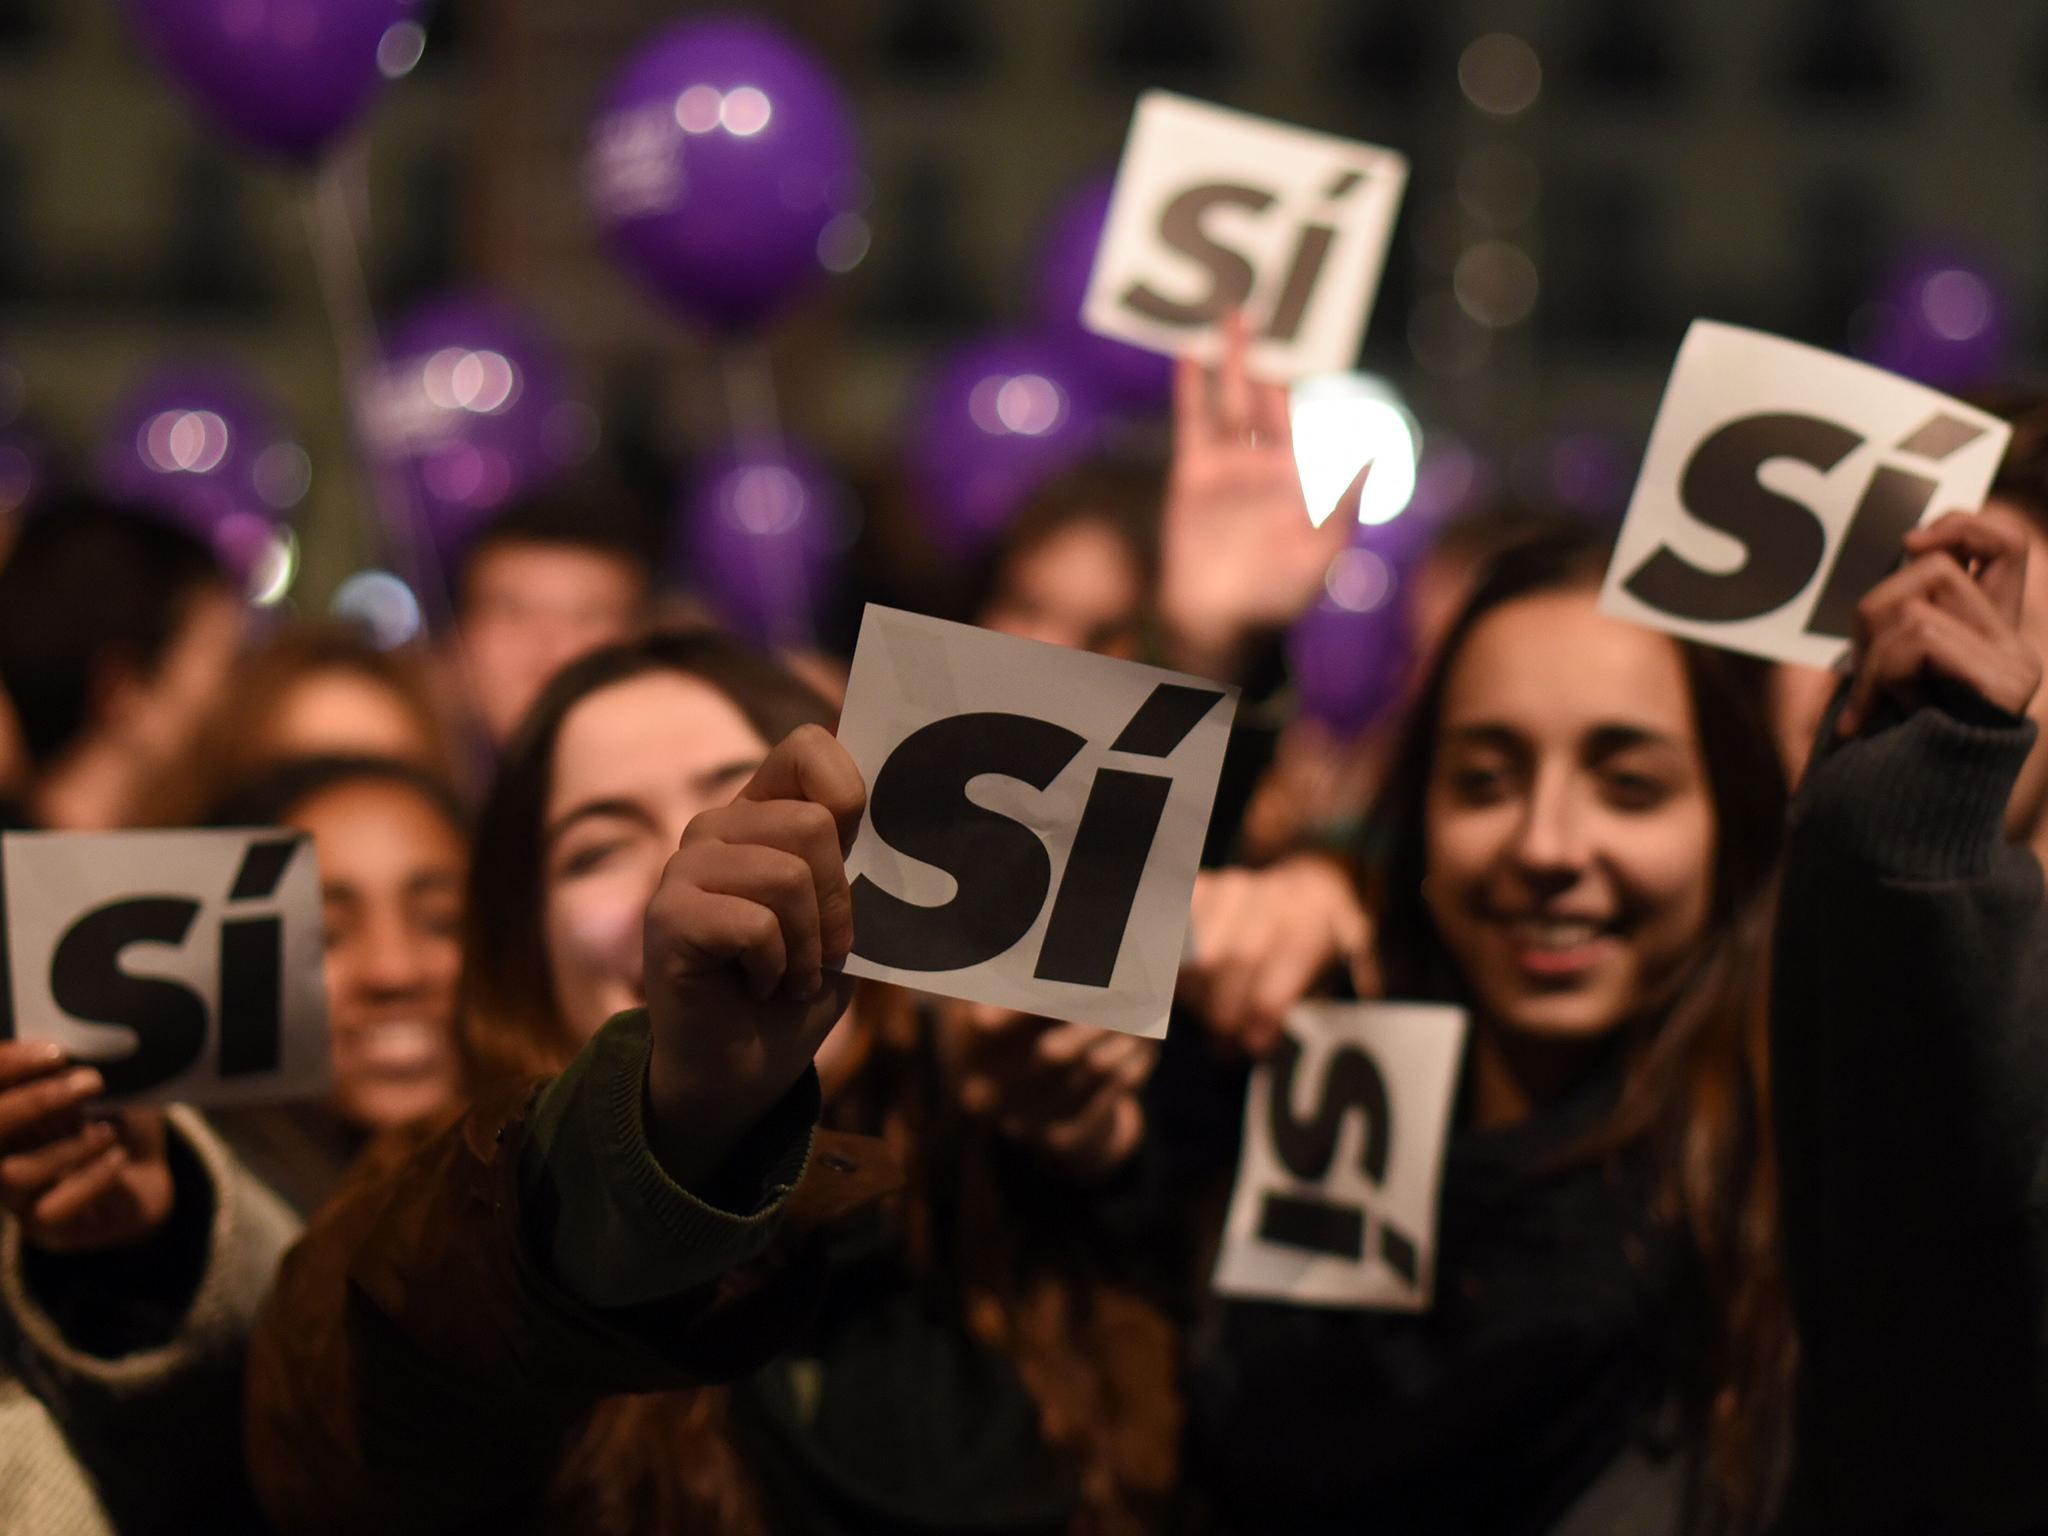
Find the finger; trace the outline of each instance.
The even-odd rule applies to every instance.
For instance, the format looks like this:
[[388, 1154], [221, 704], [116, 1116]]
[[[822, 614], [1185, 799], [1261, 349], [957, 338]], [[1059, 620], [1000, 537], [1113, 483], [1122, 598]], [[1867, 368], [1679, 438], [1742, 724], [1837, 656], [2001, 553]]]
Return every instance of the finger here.
[[1174, 434], [1177, 442], [1206, 444], [1213, 434], [1208, 409], [1208, 373], [1198, 359], [1187, 354], [1175, 359], [1173, 383]]
[[1129, 1092], [1119, 1083], [1110, 1081], [1102, 1084], [1070, 1113], [1046, 1124], [1041, 1136], [1043, 1147], [1057, 1157], [1073, 1158], [1103, 1146], [1116, 1122], [1118, 1105], [1129, 1100]]
[[820, 922], [820, 943], [824, 966], [835, 969], [842, 965], [852, 945], [852, 903], [836, 818], [818, 802], [804, 800], [740, 801], [693, 817], [681, 841], [685, 847], [704, 841], [777, 849], [803, 860], [809, 870]]
[[1223, 347], [1216, 383], [1216, 434], [1227, 441], [1239, 443], [1252, 426], [1251, 382], [1247, 366], [1248, 327], [1242, 310], [1233, 310], [1225, 316], [1222, 329]]
[[1929, 673], [1943, 676], [2015, 714], [2011, 699], [2022, 683], [2010, 657], [1952, 614], [1922, 600], [1897, 616], [1872, 644], [1836, 724], [1839, 735], [1851, 736], [1868, 722], [1880, 692], [1911, 708], [1919, 685]]
[[1262, 447], [1272, 447], [1291, 452], [1290, 394], [1286, 385], [1253, 379], [1250, 386], [1251, 425], [1259, 435]]
[[811, 997], [823, 983], [819, 906], [810, 867], [803, 859], [779, 849], [753, 844], [706, 844], [678, 855], [677, 859], [691, 861], [695, 884], [706, 893], [744, 899], [770, 910], [779, 926], [787, 985], [797, 996]]
[[48, 1121], [73, 1114], [104, 1091], [104, 1082], [99, 1071], [85, 1066], [52, 1076], [41, 1078], [0, 1094], [0, 1145], [12, 1145], [25, 1140], [37, 1139]]
[[760, 1001], [771, 997], [782, 983], [788, 967], [781, 923], [769, 908], [743, 898], [691, 888], [676, 899], [671, 919], [684, 958], [683, 971], [737, 964], [746, 975], [751, 993]]
[[1279, 950], [1255, 975], [1246, 1006], [1247, 1020], [1262, 1033], [1277, 1031], [1292, 1008], [1306, 997], [1336, 957], [1332, 951], [1319, 946], [1302, 946]]
[[1913, 557], [1940, 549], [1974, 569], [1975, 578], [1995, 607], [2011, 622], [2016, 624], [2020, 615], [2028, 553], [2027, 540], [2016, 531], [1982, 515], [1952, 511], [1906, 535], [1903, 547]]
[[851, 757], [832, 734], [819, 725], [801, 725], [774, 748], [736, 798], [748, 801], [803, 800], [820, 804], [834, 817], [842, 853], [850, 847], [866, 803], [865, 783]]
[[64, 1066], [68, 1059], [61, 1047], [46, 1041], [9, 1041], [0, 1044], [0, 1092], [48, 1074]]
[[2013, 624], [2002, 616], [1993, 601], [1948, 550], [1933, 550], [1912, 559], [1907, 566], [1883, 580], [1860, 600], [1857, 610], [1858, 636], [1864, 643], [1911, 604], [1927, 600], [1947, 609], [1981, 634], [1995, 638], [2011, 630]]
[[0, 1203], [19, 1214], [27, 1213], [52, 1185], [97, 1158], [116, 1143], [116, 1130], [109, 1122], [95, 1121], [69, 1136], [45, 1144], [33, 1151], [17, 1153], [0, 1160]]
[[131, 1163], [125, 1150], [117, 1145], [106, 1149], [81, 1169], [60, 1182], [34, 1205], [30, 1218], [37, 1223], [49, 1227], [61, 1227], [77, 1221], [96, 1204], [113, 1196]]

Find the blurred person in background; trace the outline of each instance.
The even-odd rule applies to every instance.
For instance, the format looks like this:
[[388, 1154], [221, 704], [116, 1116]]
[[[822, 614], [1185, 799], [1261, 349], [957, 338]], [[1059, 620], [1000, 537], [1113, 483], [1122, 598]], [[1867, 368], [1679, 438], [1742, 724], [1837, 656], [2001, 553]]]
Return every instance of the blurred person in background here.
[[224, 704], [186, 756], [149, 798], [148, 822], [158, 825], [184, 825], [207, 815], [227, 797], [275, 765], [310, 758], [367, 758], [411, 765], [425, 774], [446, 777], [450, 770], [449, 733], [436, 711], [431, 680], [423, 657], [412, 649], [379, 650], [357, 631], [341, 626], [291, 625], [242, 655], [229, 677]]
[[[493, 1511], [522, 1526], [604, 1533], [998, 1529], [1049, 1533], [1142, 1530], [1173, 1482], [1172, 1337], [1160, 1315], [1113, 1279], [1123, 1244], [1075, 1191], [1110, 1166], [1124, 1115], [1076, 1110], [1131, 1097], [1149, 1064], [1149, 1043], [1094, 1030], [1051, 1082], [1026, 1061], [1009, 1077], [982, 1062], [982, 1085], [1010, 1102], [993, 1139], [961, 1118], [945, 1033], [909, 995], [820, 972], [821, 923], [846, 906], [840, 851], [860, 813], [859, 774], [820, 727], [826, 707], [787, 672], [732, 640], [706, 632], [657, 636], [591, 654], [556, 677], [515, 736], [477, 827], [461, 1023], [477, 1103], [463, 1127], [366, 1164], [293, 1256], [262, 1332], [250, 1388], [254, 1467], [272, 1517], [293, 1531], [468, 1522]], [[663, 1051], [801, 1012], [793, 1045], [818, 1059], [780, 1102], [729, 1094], [678, 1121], [663, 1107]], [[803, 1232], [888, 1184], [892, 1160], [909, 1174], [902, 1201], [835, 1227], [828, 1250], [799, 1245], [748, 1267], [781, 1219]], [[787, 1287], [814, 1306], [828, 1251], [832, 1285], [786, 1361], [767, 1359], [794, 1324]], [[674, 1153], [678, 1134], [712, 1135], [716, 1153]], [[678, 1015], [665, 989], [713, 990]], [[755, 1061], [757, 1045], [717, 1047], [719, 1061]]]
[[570, 660], [634, 632], [646, 622], [651, 598], [651, 573], [646, 555], [610, 491], [597, 488], [538, 496], [514, 505], [479, 532], [465, 548], [455, 575], [454, 686], [465, 691], [480, 729], [492, 747], [501, 747], [548, 680]]
[[0, 574], [0, 681], [13, 707], [29, 769], [15, 819], [49, 829], [107, 829], [136, 825], [160, 779], [183, 759], [218, 710], [244, 628], [244, 605], [203, 543], [160, 519], [81, 496], [57, 499], [25, 523]]
[[325, 1201], [362, 1149], [375, 1135], [433, 1117], [456, 1102], [462, 1080], [455, 1033], [455, 995], [461, 964], [461, 923], [468, 854], [462, 811], [448, 783], [413, 763], [362, 757], [312, 757], [272, 764], [217, 805], [210, 820], [218, 826], [288, 826], [311, 837], [319, 868], [333, 1087], [325, 1101], [217, 1110], [210, 1119], [249, 1168], [304, 1218]]
[[1073, 471], [1034, 493], [1011, 522], [975, 584], [979, 595], [969, 603], [975, 623], [997, 632], [1132, 659], [1143, 653], [1156, 585], [1158, 508], [1162, 489], [1158, 476], [1138, 467], [1102, 462]]

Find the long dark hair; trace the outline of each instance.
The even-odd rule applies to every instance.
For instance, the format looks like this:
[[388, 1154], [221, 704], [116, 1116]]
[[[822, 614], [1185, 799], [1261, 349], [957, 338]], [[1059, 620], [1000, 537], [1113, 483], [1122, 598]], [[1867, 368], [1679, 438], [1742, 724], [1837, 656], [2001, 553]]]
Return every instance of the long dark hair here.
[[803, 723], [831, 724], [831, 711], [820, 697], [776, 662], [716, 630], [658, 632], [598, 650], [566, 666], [541, 693], [508, 744], [477, 821], [468, 901], [459, 1010], [465, 1054], [473, 1082], [506, 1075], [555, 1072], [565, 1066], [583, 1042], [575, 1027], [559, 1014], [542, 931], [545, 891], [542, 838], [556, 746], [564, 721], [577, 704], [606, 687], [652, 673], [677, 672], [702, 680], [726, 697], [771, 746]]
[[[1680, 651], [1716, 819], [1708, 923], [1671, 1002], [1655, 1025], [1632, 1036], [1617, 1105], [1599, 1132], [1567, 1157], [1608, 1159], [1633, 1146], [1648, 1149], [1655, 1172], [1654, 1212], [1687, 1240], [1707, 1307], [1696, 1359], [1695, 1405], [1704, 1423], [1712, 1473], [1723, 1503], [1746, 1512], [1768, 1496], [1780, 1473], [1792, 1364], [1790, 1327], [1779, 1268], [1766, 1066], [1768, 944], [1788, 785], [1767, 724], [1762, 664], [1727, 652], [1676, 642]], [[1376, 917], [1378, 957], [1388, 996], [1464, 1001], [1464, 983], [1424, 900], [1427, 800], [1448, 677], [1476, 626], [1497, 608], [1541, 593], [1596, 589], [1609, 550], [1592, 532], [1554, 531], [1503, 551], [1483, 575], [1443, 642], [1413, 708], [1365, 833], [1363, 875]]]

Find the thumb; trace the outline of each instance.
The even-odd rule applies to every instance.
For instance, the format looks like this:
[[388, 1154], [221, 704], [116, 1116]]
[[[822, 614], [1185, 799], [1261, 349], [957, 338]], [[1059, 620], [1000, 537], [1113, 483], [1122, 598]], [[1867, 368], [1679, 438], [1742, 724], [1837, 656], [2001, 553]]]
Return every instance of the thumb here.
[[1341, 545], [1350, 535], [1351, 530], [1359, 521], [1363, 492], [1375, 462], [1368, 460], [1359, 470], [1343, 494], [1318, 526], [1318, 531], [1326, 536], [1334, 544]]

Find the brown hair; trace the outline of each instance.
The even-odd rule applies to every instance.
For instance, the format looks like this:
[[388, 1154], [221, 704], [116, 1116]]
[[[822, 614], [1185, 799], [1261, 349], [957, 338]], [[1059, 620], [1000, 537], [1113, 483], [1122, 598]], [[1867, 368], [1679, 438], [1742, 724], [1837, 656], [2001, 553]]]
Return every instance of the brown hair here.
[[773, 745], [802, 723], [831, 724], [831, 711], [814, 692], [773, 661], [715, 630], [659, 632], [599, 649], [566, 666], [543, 690], [508, 744], [476, 824], [458, 1011], [472, 1079], [557, 1072], [566, 1066], [581, 1045], [581, 1035], [558, 1012], [543, 939], [544, 892], [542, 835], [556, 746], [565, 720], [576, 705], [603, 688], [651, 673], [677, 672], [702, 680], [728, 698], [764, 740]]
[[435, 707], [423, 660], [415, 651], [380, 651], [355, 630], [338, 626], [312, 625], [286, 627], [239, 660], [225, 694], [225, 705], [179, 768], [166, 775], [145, 808], [144, 821], [161, 825], [184, 825], [283, 758], [307, 755], [298, 749], [277, 750], [267, 738], [266, 731], [293, 690], [315, 676], [339, 673], [359, 678], [388, 693], [415, 723], [422, 751], [408, 761], [437, 778], [452, 778], [449, 741]]
[[[1764, 712], [1761, 665], [1730, 653], [1676, 642], [1681, 653], [1717, 823], [1708, 927], [1670, 1004], [1652, 1028], [1630, 1038], [1620, 1097], [1605, 1126], [1563, 1161], [1610, 1160], [1628, 1147], [1647, 1147], [1654, 1167], [1653, 1217], [1685, 1238], [1707, 1304], [1695, 1354], [1692, 1405], [1702, 1419], [1718, 1500], [1743, 1517], [1769, 1498], [1780, 1476], [1792, 1371], [1792, 1335], [1779, 1265], [1766, 1062], [1768, 946], [1787, 788]], [[1460, 1001], [1464, 983], [1434, 924], [1421, 890], [1426, 870], [1425, 808], [1447, 682], [1458, 655], [1480, 621], [1504, 605], [1539, 593], [1596, 588], [1607, 561], [1607, 547], [1591, 532], [1558, 530], [1505, 550], [1495, 559], [1451, 627], [1426, 678], [1367, 826], [1365, 879], [1376, 915], [1378, 956], [1389, 996]]]

